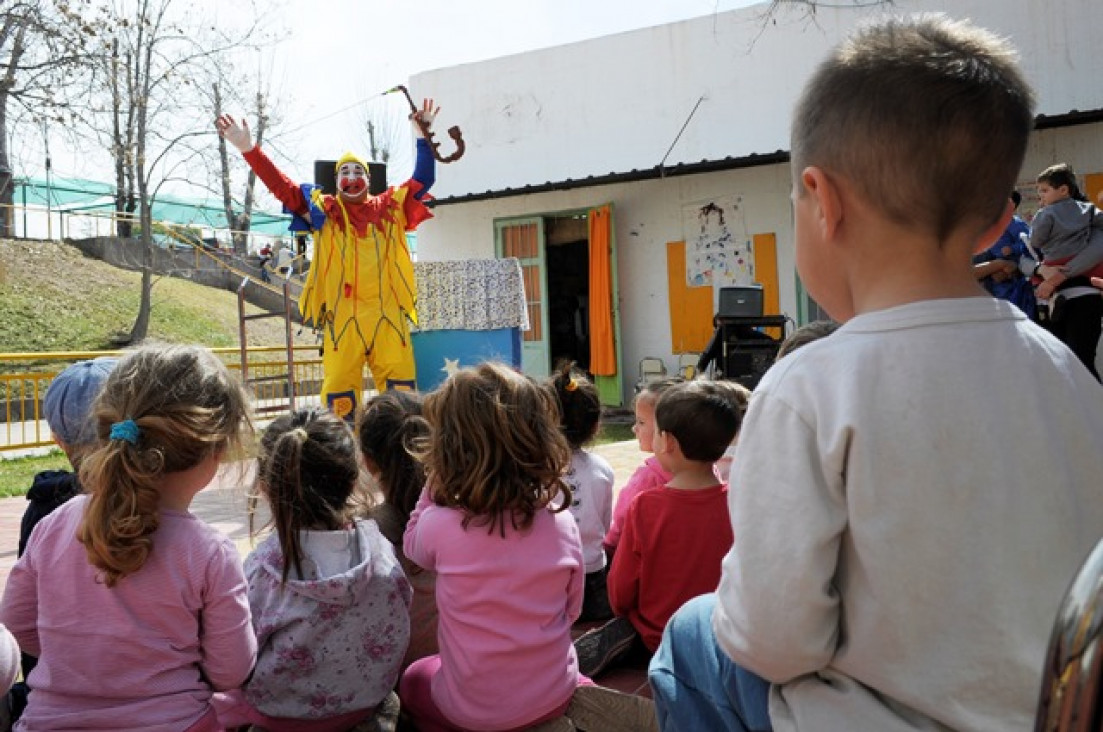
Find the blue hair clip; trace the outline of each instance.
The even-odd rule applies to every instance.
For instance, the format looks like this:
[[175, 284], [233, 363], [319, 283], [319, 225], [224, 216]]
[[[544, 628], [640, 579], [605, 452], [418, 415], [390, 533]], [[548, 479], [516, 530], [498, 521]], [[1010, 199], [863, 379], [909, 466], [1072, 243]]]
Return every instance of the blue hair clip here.
[[140, 432], [140, 429], [134, 420], [127, 419], [123, 421], [115, 423], [111, 426], [109, 437], [112, 440], [123, 440], [133, 445], [137, 445]]

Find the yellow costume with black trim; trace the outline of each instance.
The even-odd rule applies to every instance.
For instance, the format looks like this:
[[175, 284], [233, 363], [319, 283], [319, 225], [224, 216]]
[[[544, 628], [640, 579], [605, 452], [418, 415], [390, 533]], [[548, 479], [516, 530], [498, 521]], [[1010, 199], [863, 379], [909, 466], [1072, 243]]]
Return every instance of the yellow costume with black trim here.
[[[313, 190], [308, 201], [301, 188], [281, 174], [257, 147], [245, 154], [246, 160], [285, 207], [314, 224], [314, 256], [298, 306], [303, 319], [323, 331], [323, 370], [322, 399], [338, 416], [351, 417], [363, 392], [363, 366], [368, 363], [377, 389], [414, 389], [416, 372], [407, 320], [416, 323], [416, 291], [412, 261], [405, 234], [433, 215], [416, 196], [424, 187], [416, 178], [359, 202], [344, 202], [342, 198]], [[343, 156], [337, 166], [349, 161], [368, 167], [351, 155]]]

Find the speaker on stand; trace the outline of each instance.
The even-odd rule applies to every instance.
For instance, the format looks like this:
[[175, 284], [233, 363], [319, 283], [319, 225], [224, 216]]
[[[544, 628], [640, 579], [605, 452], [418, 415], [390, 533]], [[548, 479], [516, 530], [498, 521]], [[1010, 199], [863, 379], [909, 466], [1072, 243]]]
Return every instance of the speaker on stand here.
[[[332, 195], [336, 195], [336, 161], [330, 160], [315, 160], [314, 165], [314, 183], [322, 188], [323, 192]], [[369, 182], [369, 194], [373, 196], [378, 195], [387, 189], [387, 167], [385, 163], [368, 162]]]

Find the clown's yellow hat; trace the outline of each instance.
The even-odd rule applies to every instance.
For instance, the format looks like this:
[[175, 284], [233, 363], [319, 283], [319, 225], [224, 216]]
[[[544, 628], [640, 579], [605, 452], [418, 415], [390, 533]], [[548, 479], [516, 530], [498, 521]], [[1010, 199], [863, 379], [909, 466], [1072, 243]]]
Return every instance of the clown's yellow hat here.
[[336, 162], [335, 167], [335, 172], [339, 170], [341, 166], [347, 163], [355, 163], [361, 166], [366, 172], [369, 169], [367, 164], [363, 160], [353, 153], [347, 150]]

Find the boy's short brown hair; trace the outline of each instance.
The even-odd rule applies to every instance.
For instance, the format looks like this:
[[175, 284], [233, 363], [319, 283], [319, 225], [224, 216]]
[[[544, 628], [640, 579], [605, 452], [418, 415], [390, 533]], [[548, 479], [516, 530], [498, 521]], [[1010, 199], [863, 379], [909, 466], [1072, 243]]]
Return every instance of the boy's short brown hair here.
[[799, 327], [783, 340], [776, 355], [775, 360], [779, 360], [808, 344], [832, 334], [839, 328], [838, 323], [830, 320], [816, 320]]
[[741, 422], [741, 408], [734, 390], [720, 387], [717, 382], [703, 382], [693, 381], [675, 385], [663, 393], [656, 406], [655, 417], [657, 429], [676, 437], [683, 455], [688, 460], [703, 462], [714, 462], [720, 459], [738, 432]]
[[1007, 42], [978, 27], [940, 15], [923, 15], [909, 18], [894, 18], [860, 29], [821, 64], [805, 88], [795, 110], [791, 141], [793, 171], [798, 172], [811, 164], [846, 178], [864, 199], [895, 224], [934, 234], [941, 243], [965, 224], [979, 231], [995, 222], [1002, 213], [1021, 167], [1033, 121], [1034, 95], [1016, 65], [1016, 54]]
[[1036, 182], [1040, 183], [1044, 182], [1055, 189], [1065, 185], [1068, 189], [1068, 193], [1071, 198], [1078, 199], [1082, 196], [1077, 180], [1076, 173], [1068, 163], [1059, 163], [1046, 168], [1036, 177]]

